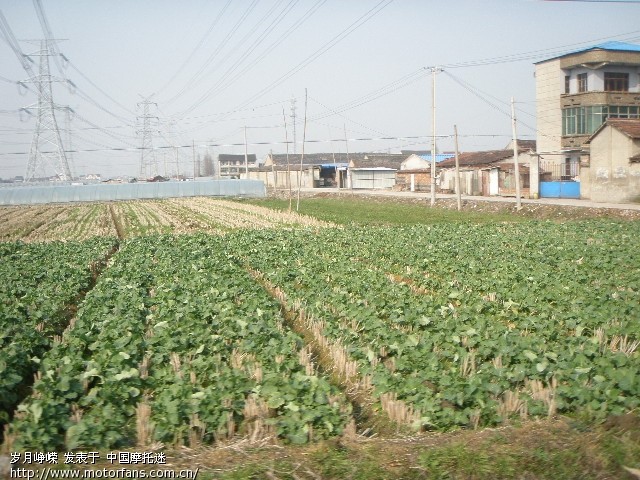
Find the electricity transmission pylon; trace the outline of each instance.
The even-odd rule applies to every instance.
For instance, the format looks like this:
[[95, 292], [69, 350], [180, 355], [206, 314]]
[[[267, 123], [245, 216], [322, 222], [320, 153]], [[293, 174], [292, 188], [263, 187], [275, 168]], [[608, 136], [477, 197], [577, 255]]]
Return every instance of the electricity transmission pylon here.
[[[143, 115], [136, 118], [142, 121], [142, 129], [136, 132], [142, 135], [142, 139], [140, 165], [140, 176], [143, 178], [152, 177], [158, 175], [158, 164], [153, 147], [153, 134], [157, 132], [157, 125], [159, 118], [150, 114], [149, 109], [150, 105], [155, 105], [157, 108], [157, 103], [151, 102], [150, 97], [145, 99], [137, 104], [138, 108], [143, 107]], [[155, 120], [155, 125], [151, 123]]]
[[29, 56], [39, 56], [39, 72], [28, 81], [35, 85], [38, 98], [37, 103], [24, 108], [27, 111], [36, 110], [36, 127], [31, 145], [25, 180], [29, 181], [36, 177], [37, 172], [44, 174], [46, 166], [52, 167], [59, 179], [65, 181], [70, 181], [72, 176], [62, 140], [55, 113], [56, 110], [63, 110], [67, 108], [53, 103], [52, 82], [62, 80], [51, 77], [49, 63], [50, 52], [47, 40], [41, 40], [40, 45], [40, 51]]

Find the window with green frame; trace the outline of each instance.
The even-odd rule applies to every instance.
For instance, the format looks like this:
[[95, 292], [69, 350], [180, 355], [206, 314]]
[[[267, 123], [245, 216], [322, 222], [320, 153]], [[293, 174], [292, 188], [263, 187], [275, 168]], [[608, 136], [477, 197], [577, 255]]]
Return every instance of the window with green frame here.
[[599, 105], [598, 106], [576, 107], [566, 108], [562, 110], [562, 136], [577, 135], [589, 135], [593, 133], [605, 122], [607, 118], [632, 118], [636, 119], [640, 118], [640, 107], [636, 106], [621, 106]]

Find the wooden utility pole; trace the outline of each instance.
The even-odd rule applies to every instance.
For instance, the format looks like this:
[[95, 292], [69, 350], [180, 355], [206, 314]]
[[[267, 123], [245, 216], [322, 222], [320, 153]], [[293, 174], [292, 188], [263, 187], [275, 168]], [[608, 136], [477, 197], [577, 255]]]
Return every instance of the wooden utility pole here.
[[[284, 123], [285, 133], [286, 156], [287, 168], [287, 177], [289, 197], [289, 213], [292, 209], [292, 191], [290, 171], [289, 154], [289, 146], [287, 125], [285, 112], [283, 107], [282, 111]], [[273, 156], [272, 158], [272, 164], [273, 162]]]
[[[278, 192], [277, 191], [277, 181], [275, 167], [273, 161], [272, 164], [272, 173], [273, 185], [274, 193]], [[272, 158], [273, 156], [272, 150], [271, 149], [270, 151]]]
[[296, 211], [299, 211], [300, 198], [301, 182], [302, 171], [304, 158], [305, 146], [306, 135], [307, 117], [307, 103], [308, 99], [307, 90], [305, 87], [305, 107], [304, 116], [303, 135], [302, 150], [300, 166], [300, 174], [298, 177], [298, 187], [297, 200]]
[[247, 143], [247, 128], [245, 125], [244, 130], [244, 144], [245, 150], [244, 148], [245, 164], [245, 173], [248, 180], [248, 174], [248, 162]]
[[457, 127], [458, 126], [454, 125], [454, 132], [455, 154], [455, 186], [457, 202], [457, 206], [458, 212], [462, 210], [461, 190], [460, 179], [459, 160], [458, 137]]
[[432, 137], [431, 160], [431, 191], [430, 204], [432, 208], [435, 205], [436, 199], [436, 73], [442, 69], [433, 66], [431, 70], [432, 74]]
[[179, 180], [179, 175], [180, 177], [179, 170], [179, 166], [178, 153], [178, 149], [179, 148], [175, 147], [176, 159], [176, 180], [180, 181]]
[[195, 181], [196, 177], [196, 161], [195, 146], [195, 142], [196, 141], [192, 140], [192, 145], [193, 163], [193, 181]]
[[511, 96], [511, 105], [512, 127], [512, 141], [513, 145], [515, 185], [516, 193], [516, 204], [517, 210], [522, 210], [521, 201], [520, 178], [519, 171], [518, 150], [516, 130], [516, 122], [514, 102], [514, 98]]
[[346, 129], [346, 124], [343, 124], [346, 150], [346, 156], [347, 166], [349, 174], [349, 179], [350, 189], [353, 190], [353, 175], [352, 170], [350, 166], [349, 155], [348, 143]]

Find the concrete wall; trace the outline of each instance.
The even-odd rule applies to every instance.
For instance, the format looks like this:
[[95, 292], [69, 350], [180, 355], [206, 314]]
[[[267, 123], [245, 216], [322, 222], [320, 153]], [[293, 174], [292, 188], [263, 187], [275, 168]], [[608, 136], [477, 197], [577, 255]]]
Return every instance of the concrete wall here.
[[412, 191], [411, 187], [413, 178], [413, 191], [430, 192], [431, 190], [431, 177], [429, 171], [424, 170], [422, 171], [403, 171], [401, 170], [396, 172], [396, 182], [395, 189], [403, 191]]
[[531, 153], [529, 161], [530, 183], [530, 197], [535, 199], [539, 198], [539, 188], [540, 184], [539, 173], [540, 169], [539, 164], [539, 159], [537, 155]]
[[555, 60], [562, 69], [571, 69], [586, 64], [591, 64], [596, 65], [605, 63], [626, 64], [640, 64], [640, 52], [622, 51], [613, 51], [609, 50], [595, 49], [571, 55], [568, 55], [560, 59]]
[[[300, 178], [302, 188], [313, 188], [314, 184], [311, 169], [306, 170], [303, 170], [301, 175], [299, 170], [289, 172], [280, 170], [268, 171], [249, 171], [248, 179], [249, 178], [263, 181], [267, 189], [288, 189], [290, 185], [292, 189], [296, 189]], [[242, 171], [241, 178], [247, 178], [246, 174]]]
[[[479, 169], [465, 170], [460, 169], [460, 179], [461, 193], [464, 195], [482, 195], [482, 186], [481, 177], [482, 173]], [[449, 193], [455, 193], [455, 168], [449, 168], [441, 171], [439, 175], [439, 188], [443, 191]]]
[[590, 197], [592, 201], [621, 203], [633, 201], [640, 197], [640, 163], [630, 163], [629, 158], [640, 153], [640, 140], [634, 141], [616, 129], [610, 126], [606, 126], [592, 139], [591, 144], [590, 168], [588, 169], [590, 186]]
[[552, 152], [560, 149], [562, 132], [562, 117], [560, 107], [560, 94], [564, 92], [564, 74], [560, 67], [560, 60], [558, 59], [537, 64], [535, 72], [536, 82], [536, 89], [537, 145], [537, 152]]

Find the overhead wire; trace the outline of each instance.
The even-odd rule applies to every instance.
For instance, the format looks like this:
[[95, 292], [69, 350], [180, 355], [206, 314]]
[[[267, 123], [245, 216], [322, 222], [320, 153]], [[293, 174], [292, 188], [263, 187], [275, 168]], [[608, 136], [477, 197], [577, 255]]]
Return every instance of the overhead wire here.
[[[334, 109], [329, 109], [335, 114], [339, 114], [344, 112], [361, 106], [393, 93], [414, 83], [421, 80], [427, 76], [428, 72], [424, 68], [420, 68], [369, 93], [339, 106]], [[310, 121], [318, 120], [332, 115], [326, 114], [319, 115], [310, 117]]]
[[[443, 72], [463, 88], [499, 112], [508, 117], [511, 118], [511, 113], [498, 106], [486, 97], [481, 91], [450, 73], [445, 70]], [[557, 138], [541, 132], [538, 128], [532, 126], [525, 122], [518, 120], [518, 123], [538, 134], [540, 134], [548, 138]], [[501, 103], [507, 103], [495, 98]]]
[[[378, 131], [367, 126], [361, 123], [348, 118], [341, 113], [334, 110], [313, 97], [309, 96], [309, 99], [326, 109], [333, 115], [337, 115], [353, 124], [357, 125], [379, 135], [387, 136], [387, 134], [383, 132]], [[324, 116], [318, 116], [313, 119], [308, 120], [309, 123], [316, 122], [320, 119], [325, 118], [330, 115], [326, 115]]]
[[515, 62], [557, 55], [559, 56], [571, 53], [573, 48], [586, 45], [591, 45], [595, 42], [619, 38], [629, 41], [637, 40], [639, 38], [640, 30], [635, 30], [630, 32], [584, 41], [557, 47], [542, 49], [496, 57], [491, 57], [463, 62], [444, 64], [439, 66], [446, 69], [471, 67]]
[[[256, 37], [247, 49], [238, 54], [236, 60], [209, 89], [204, 92], [191, 106], [181, 112], [176, 116], [184, 116], [190, 112], [215, 93], [219, 93], [232, 84], [241, 75], [249, 68], [245, 68], [240, 74], [231, 77], [243, 64], [249, 63], [248, 67], [252, 69], [265, 55], [259, 55], [256, 60], [251, 61], [251, 56], [256, 49], [263, 43], [271, 32], [279, 25], [295, 6], [299, 0], [289, 0], [289, 2], [263, 30]], [[217, 65], [221, 65], [236, 52], [240, 52], [242, 46], [253, 34], [252, 30], [239, 41], [239, 42]], [[266, 19], [270, 16], [278, 5], [283, 2], [278, 2], [257, 22], [255, 28], [264, 23], [266, 23]]]
[[238, 108], [244, 108], [265, 95], [321, 56], [365, 24], [394, 1], [392, 0], [382, 0], [373, 7], [319, 48], [301, 62], [248, 99], [241, 104]]
[[201, 48], [211, 33], [218, 24], [231, 4], [232, 0], [228, 0], [210, 25], [205, 33], [176, 71], [156, 93], [159, 95], [177, 78], [194, 56]]
[[163, 102], [165, 105], [169, 105], [174, 102], [179, 98], [198, 80], [209, 65], [213, 63], [213, 61], [229, 42], [232, 37], [238, 30], [255, 8], [259, 0], [253, 0], [220, 43], [197, 71], [175, 95]]
[[72, 69], [78, 73], [81, 77], [102, 94], [108, 99], [112, 101], [115, 105], [119, 106], [122, 110], [131, 115], [135, 117], [136, 113], [115, 99], [101, 88], [95, 83], [86, 75], [69, 59], [65, 56], [65, 60]]

